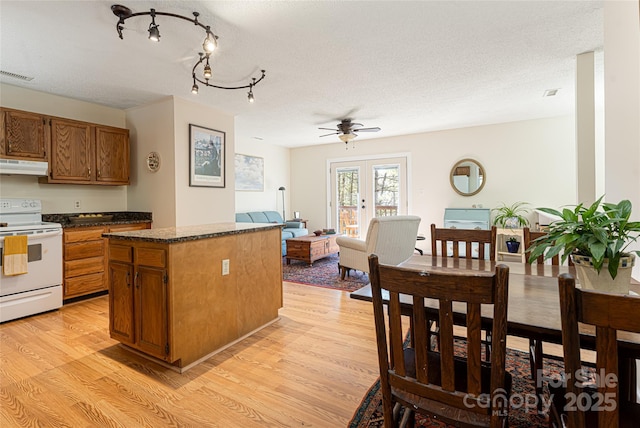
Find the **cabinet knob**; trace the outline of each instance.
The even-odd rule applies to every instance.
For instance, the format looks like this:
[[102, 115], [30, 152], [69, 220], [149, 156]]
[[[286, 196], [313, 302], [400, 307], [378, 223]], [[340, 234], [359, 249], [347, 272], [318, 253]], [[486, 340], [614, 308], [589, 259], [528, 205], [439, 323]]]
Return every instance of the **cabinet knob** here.
[[134, 279], [134, 283], [136, 288], [139, 289], [140, 287], [138, 279], [139, 274], [140, 273], [136, 271]]
[[88, 167], [87, 177], [90, 177], [91, 173], [91, 169], [92, 168]]
[[130, 288], [130, 272], [127, 272], [126, 278], [127, 284], [127, 288]]

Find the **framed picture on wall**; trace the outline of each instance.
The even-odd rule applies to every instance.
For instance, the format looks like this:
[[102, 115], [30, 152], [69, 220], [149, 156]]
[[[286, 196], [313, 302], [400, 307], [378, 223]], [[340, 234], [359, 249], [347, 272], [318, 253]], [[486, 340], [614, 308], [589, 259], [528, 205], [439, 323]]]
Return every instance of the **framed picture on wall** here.
[[190, 151], [190, 178], [189, 185], [193, 187], [225, 187], [225, 134], [224, 132], [190, 124], [189, 127]]
[[264, 158], [240, 154], [235, 154], [235, 191], [264, 191]]

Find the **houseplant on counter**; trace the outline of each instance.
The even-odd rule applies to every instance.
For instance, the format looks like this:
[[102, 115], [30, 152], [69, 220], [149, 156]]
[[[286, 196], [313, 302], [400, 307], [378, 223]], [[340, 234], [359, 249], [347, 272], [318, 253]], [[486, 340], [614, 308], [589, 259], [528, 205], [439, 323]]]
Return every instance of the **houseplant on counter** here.
[[492, 209], [491, 211], [498, 214], [494, 217], [494, 224], [499, 227], [506, 228], [516, 228], [528, 226], [529, 222], [525, 215], [529, 212], [529, 209], [525, 207], [529, 204], [525, 202], [517, 202], [511, 205], [502, 204], [501, 206]]
[[581, 203], [572, 209], [566, 207], [561, 211], [549, 208], [539, 208], [540, 211], [562, 218], [550, 224], [548, 234], [533, 241], [528, 250], [530, 263], [542, 254], [546, 260], [561, 253], [563, 263], [570, 255], [576, 267], [578, 279], [582, 287], [618, 293], [628, 293], [632, 268], [635, 261], [634, 253], [640, 256], [640, 251], [626, 251], [629, 245], [637, 239], [640, 234], [640, 222], [629, 222], [632, 210], [631, 201], [623, 200], [616, 204], [602, 202], [603, 195], [588, 208]]

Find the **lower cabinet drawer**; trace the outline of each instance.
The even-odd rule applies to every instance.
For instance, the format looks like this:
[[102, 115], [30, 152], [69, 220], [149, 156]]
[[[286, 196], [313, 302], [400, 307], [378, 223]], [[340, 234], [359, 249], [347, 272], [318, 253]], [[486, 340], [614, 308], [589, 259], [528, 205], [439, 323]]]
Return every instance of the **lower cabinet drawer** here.
[[128, 263], [133, 263], [133, 247], [130, 246], [118, 245], [113, 244], [109, 246], [109, 260], [114, 261], [118, 261]]
[[67, 261], [91, 257], [98, 257], [104, 255], [104, 241], [102, 239], [95, 241], [81, 242], [66, 244], [64, 247], [64, 259]]
[[65, 279], [68, 278], [95, 273], [104, 273], [105, 267], [104, 256], [94, 257], [69, 261], [65, 261], [64, 266], [64, 273]]
[[87, 294], [105, 290], [107, 289], [104, 272], [100, 273], [97, 273], [88, 275], [84, 275], [65, 279], [64, 286], [64, 299]]
[[166, 267], [166, 253], [164, 249], [148, 248], [135, 248], [135, 263], [139, 265], [154, 267]]

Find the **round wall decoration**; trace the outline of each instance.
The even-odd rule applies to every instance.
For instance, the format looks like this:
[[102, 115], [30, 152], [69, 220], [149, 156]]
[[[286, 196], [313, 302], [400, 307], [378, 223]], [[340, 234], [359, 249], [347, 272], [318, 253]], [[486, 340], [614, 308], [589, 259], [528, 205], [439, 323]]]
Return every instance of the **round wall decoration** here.
[[160, 158], [158, 153], [156, 152], [150, 152], [147, 156], [146, 161], [147, 167], [149, 171], [154, 172], [158, 171], [158, 170], [160, 166]]

